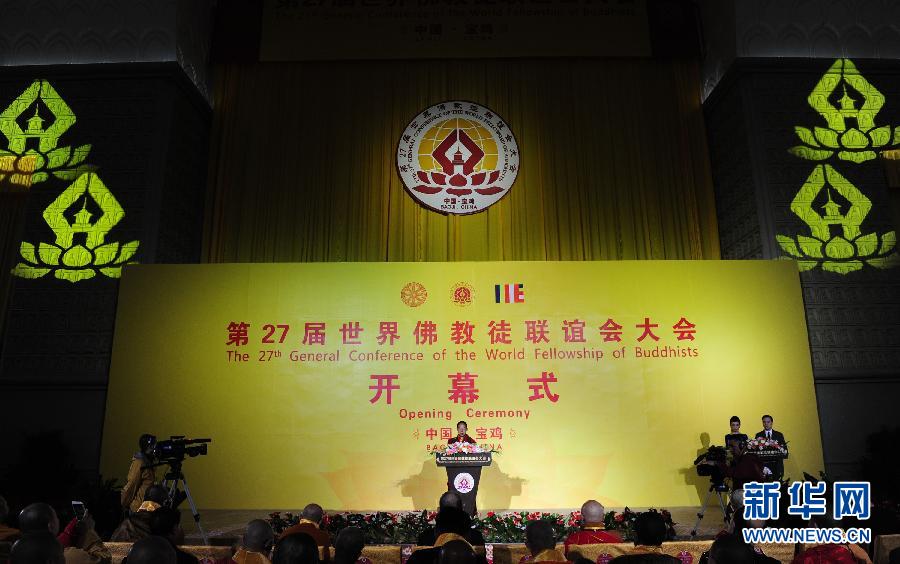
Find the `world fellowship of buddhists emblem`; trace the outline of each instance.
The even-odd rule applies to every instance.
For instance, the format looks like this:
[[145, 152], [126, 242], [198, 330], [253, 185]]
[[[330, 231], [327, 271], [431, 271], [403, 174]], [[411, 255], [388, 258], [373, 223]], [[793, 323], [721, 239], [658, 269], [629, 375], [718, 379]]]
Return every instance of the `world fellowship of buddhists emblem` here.
[[446, 214], [470, 214], [483, 211], [504, 197], [512, 187], [519, 169], [519, 152], [514, 135], [503, 119], [490, 109], [475, 103], [462, 101], [447, 101], [429, 107], [413, 118], [402, 134], [397, 151], [397, 165], [399, 174], [408, 193], [418, 202], [428, 208]]

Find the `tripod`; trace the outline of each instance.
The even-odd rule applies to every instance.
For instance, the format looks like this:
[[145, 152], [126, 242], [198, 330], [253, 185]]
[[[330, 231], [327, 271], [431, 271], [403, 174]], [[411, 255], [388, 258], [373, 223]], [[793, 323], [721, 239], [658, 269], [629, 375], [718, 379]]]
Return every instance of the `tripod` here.
[[697, 519], [690, 534], [691, 540], [697, 536], [697, 530], [705, 514], [706, 510], [710, 503], [710, 497], [715, 495], [723, 514], [723, 519], [727, 519], [726, 501], [723, 497], [728, 495], [728, 486], [722, 482], [716, 483], [715, 481], [711, 481], [709, 489], [700, 512], [697, 513]]
[[168, 461], [169, 466], [169, 470], [165, 475], [163, 485], [168, 491], [168, 495], [169, 505], [174, 509], [181, 500], [177, 499], [179, 496], [178, 484], [181, 483], [185, 496], [189, 503], [192, 513], [195, 522], [205, 545], [209, 546], [209, 539], [200, 522], [200, 515], [197, 509], [189, 489], [188, 484], [182, 470], [183, 459]]

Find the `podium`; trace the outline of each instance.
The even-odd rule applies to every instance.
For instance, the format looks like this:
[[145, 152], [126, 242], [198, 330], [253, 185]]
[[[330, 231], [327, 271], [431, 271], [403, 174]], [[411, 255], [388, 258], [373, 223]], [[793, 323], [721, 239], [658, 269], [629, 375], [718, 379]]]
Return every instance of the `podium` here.
[[438, 454], [436, 458], [437, 466], [446, 468], [448, 480], [448, 490], [458, 493], [462, 500], [464, 511], [474, 517], [477, 512], [476, 500], [482, 467], [490, 466], [493, 456], [489, 453], [455, 454], [450, 455]]
[[765, 481], [768, 482], [779, 480], [783, 477], [784, 471], [784, 465], [783, 460], [787, 459], [789, 455], [788, 452], [776, 449], [767, 449], [765, 450], [748, 451], [760, 459], [765, 467], [769, 468], [772, 473]]

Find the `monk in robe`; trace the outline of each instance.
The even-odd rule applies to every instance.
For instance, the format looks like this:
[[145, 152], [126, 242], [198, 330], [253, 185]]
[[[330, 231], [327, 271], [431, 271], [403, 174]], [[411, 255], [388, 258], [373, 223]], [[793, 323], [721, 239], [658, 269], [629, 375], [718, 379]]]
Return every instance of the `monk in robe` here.
[[154, 485], [147, 489], [144, 495], [144, 500], [139, 507], [138, 511], [127, 516], [120, 525], [113, 533], [110, 540], [114, 542], [129, 542], [133, 543], [150, 535], [150, 520], [153, 512], [162, 507], [166, 500], [167, 494], [166, 489], [159, 485]]
[[647, 511], [638, 515], [634, 524], [634, 548], [626, 554], [615, 558], [610, 562], [615, 564], [638, 563], [648, 560], [648, 555], [654, 555], [654, 561], [665, 562], [671, 562], [675, 564], [681, 564], [681, 559], [662, 553], [662, 544], [668, 536], [668, 529], [664, 518], [661, 514]]
[[153, 435], [145, 434], [139, 438], [139, 450], [133, 457], [127, 475], [126, 483], [121, 492], [120, 499], [122, 507], [127, 511], [138, 512], [143, 501], [146, 490], [156, 482], [155, 468], [147, 468], [154, 463], [153, 450], [156, 444], [156, 439]]
[[[408, 560], [406, 564], [433, 564], [438, 562], [442, 553], [442, 547], [449, 546], [457, 546], [462, 543], [471, 548], [471, 544], [466, 539], [466, 534], [469, 521], [468, 515], [461, 509], [454, 507], [443, 507], [439, 512], [436, 518], [435, 530], [437, 537], [433, 547], [414, 551]], [[478, 556], [477, 561], [481, 563], [487, 562], [483, 556]]]
[[[847, 564], [873, 564], [865, 550], [853, 543], [837, 544], [825, 544], [805, 545], [805, 549], [793, 559], [793, 564], [817, 564], [824, 563]], [[840, 528], [842, 524], [829, 513], [824, 515], [814, 515], [811, 520], [813, 525], [818, 528]]]
[[456, 437], [453, 437], [448, 440], [448, 444], [454, 444], [458, 442], [465, 442], [471, 444], [477, 444], [473, 438], [467, 434], [467, 423], [464, 421], [459, 421], [457, 424], [457, 429], [458, 433]]
[[566, 558], [561, 552], [556, 549], [556, 543], [553, 529], [551, 524], [545, 521], [531, 521], [526, 527], [525, 533], [526, 537], [525, 544], [531, 555], [523, 558], [522, 562], [567, 562]]
[[320, 527], [325, 515], [323, 508], [317, 504], [313, 503], [307, 505], [301, 513], [301, 518], [299, 522], [281, 533], [279, 540], [294, 534], [300, 533], [304, 533], [312, 537], [318, 546], [324, 549], [324, 558], [328, 561], [330, 552], [328, 549], [331, 545], [331, 537], [328, 532], [321, 529]]
[[565, 541], [564, 546], [567, 557], [570, 556], [570, 548], [579, 545], [584, 545], [610, 543], [621, 543], [622, 539], [619, 535], [606, 531], [604, 526], [605, 512], [604, 506], [596, 500], [589, 500], [583, 504], [581, 508], [582, 524], [581, 530], [572, 533]]
[[243, 536], [243, 544], [231, 559], [237, 564], [271, 564], [270, 556], [274, 543], [274, 533], [271, 526], [266, 521], [257, 519], [249, 522], [247, 526], [247, 530]]

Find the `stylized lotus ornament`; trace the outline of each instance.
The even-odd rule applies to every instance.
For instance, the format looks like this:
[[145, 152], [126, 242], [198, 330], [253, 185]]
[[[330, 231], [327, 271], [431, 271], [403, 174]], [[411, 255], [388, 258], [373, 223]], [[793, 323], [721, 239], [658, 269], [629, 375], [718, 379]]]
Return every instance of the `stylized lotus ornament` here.
[[441, 167], [441, 171], [417, 171], [417, 179], [422, 183], [413, 187], [417, 191], [427, 194], [435, 194], [444, 190], [451, 195], [464, 196], [474, 192], [484, 195], [492, 195], [502, 192], [503, 188], [491, 185], [499, 179], [501, 170], [475, 172], [475, 168], [485, 155], [484, 151], [476, 144], [466, 132], [460, 129], [455, 129], [432, 151], [432, 156]]
[[900, 264], [900, 256], [894, 251], [896, 244], [896, 233], [892, 231], [879, 236], [875, 232], [849, 240], [839, 235], [826, 240], [799, 235], [795, 239], [782, 235], [776, 235], [777, 242], [786, 253], [797, 260], [800, 270], [805, 271], [821, 266], [822, 270], [843, 274], [862, 269], [864, 264], [879, 268], [891, 268]]
[[[78, 177], [43, 213], [46, 222], [56, 235], [55, 243], [40, 243], [36, 246], [28, 242], [21, 243], [20, 252], [23, 261], [16, 265], [12, 272], [16, 276], [32, 279], [43, 277], [51, 272], [59, 279], [75, 282], [92, 278], [99, 272], [110, 278], [120, 278], [122, 268], [135, 254], [140, 244], [137, 240], [122, 245], [117, 242], [105, 243], [106, 234], [124, 217], [124, 211], [118, 202], [96, 174], [88, 173]], [[95, 214], [87, 209], [89, 200], [100, 208], [101, 212], [95, 222], [90, 222]], [[74, 214], [75, 221], [71, 224], [65, 216], [66, 212], [75, 207], [81, 201], [81, 209]], [[84, 242], [75, 242], [75, 234], [84, 234]]]
[[[36, 80], [0, 114], [0, 132], [8, 139], [8, 150], [0, 150], [0, 180], [24, 186], [29, 186], [46, 180], [50, 174], [65, 180], [73, 180], [83, 173], [94, 169], [88, 165], [83, 164], [91, 149], [91, 145], [87, 144], [73, 148], [68, 146], [57, 147], [59, 137], [75, 123], [76, 118], [71, 109], [46, 80]], [[28, 115], [25, 130], [20, 126], [19, 119], [24, 115]], [[37, 142], [37, 148], [27, 148], [29, 138]], [[50, 123], [40, 114], [43, 106]]]
[[40, 243], [37, 248], [37, 253], [34, 245], [27, 242], [22, 243], [20, 250], [24, 262], [17, 265], [13, 272], [15, 275], [25, 278], [39, 278], [53, 271], [55, 278], [76, 282], [94, 277], [98, 271], [111, 278], [120, 278], [121, 269], [135, 254], [140, 244], [137, 240], [123, 245], [115, 241], [90, 250], [83, 245], [75, 245], [67, 249], [49, 243]]
[[[836, 153], [839, 159], [859, 163], [876, 158], [876, 150], [900, 143], [900, 127], [892, 130], [891, 125], [875, 126], [875, 119], [884, 104], [885, 97], [860, 74], [850, 59], [838, 59], [822, 77], [808, 97], [808, 104], [825, 119], [828, 127], [815, 127], [811, 129], [799, 126], [795, 127], [795, 132], [803, 144], [790, 148], [789, 152], [800, 158], [818, 161], [826, 160]], [[830, 98], [841, 93], [835, 104]], [[854, 123], [848, 126], [848, 120]]]
[[[777, 242], [788, 256], [797, 259], [801, 270], [809, 270], [820, 265], [823, 270], [844, 274], [861, 269], [865, 263], [878, 268], [888, 268], [896, 266], [900, 260], [895, 250], [896, 233], [892, 231], [880, 235], [876, 233], [862, 234], [860, 226], [871, 209], [871, 201], [844, 177], [829, 165], [817, 165], [791, 203], [791, 210], [810, 228], [811, 236], [799, 235], [795, 238], [783, 235], [776, 235]], [[824, 192], [826, 202], [820, 206], [821, 212], [814, 207], [814, 202]], [[845, 210], [836, 202], [833, 193], [846, 200]], [[842, 229], [840, 235], [832, 235], [831, 226], [838, 226]]]

